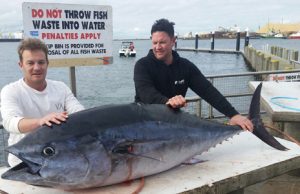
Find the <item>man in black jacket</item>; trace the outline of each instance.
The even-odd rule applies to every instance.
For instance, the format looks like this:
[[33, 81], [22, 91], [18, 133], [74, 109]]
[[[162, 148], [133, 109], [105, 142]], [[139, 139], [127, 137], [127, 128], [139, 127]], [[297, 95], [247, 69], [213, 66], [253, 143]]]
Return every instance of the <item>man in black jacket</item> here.
[[211, 84], [194, 64], [188, 60], [179, 56], [177, 52], [172, 50], [176, 40], [174, 33], [174, 23], [170, 22], [166, 19], [160, 19], [154, 23], [151, 30], [152, 42], [152, 47], [147, 56], [142, 58], [136, 63], [134, 71], [134, 79], [136, 92], [135, 101], [150, 104], [166, 104], [174, 108], [180, 108], [186, 106], [185, 96], [188, 88], [190, 88], [198, 95], [212, 105], [212, 106], [225, 115], [230, 118], [229, 124], [234, 125], [238, 125], [246, 130], [253, 131], [253, 124], [249, 119], [239, 114], [219, 91]]

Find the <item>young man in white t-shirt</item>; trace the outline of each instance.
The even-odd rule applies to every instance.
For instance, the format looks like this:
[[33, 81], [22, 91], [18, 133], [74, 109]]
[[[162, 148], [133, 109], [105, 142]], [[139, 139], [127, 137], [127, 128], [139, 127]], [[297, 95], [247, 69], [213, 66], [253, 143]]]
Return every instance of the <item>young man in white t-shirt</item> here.
[[[23, 78], [7, 85], [1, 90], [0, 106], [1, 104], [1, 113], [3, 120], [3, 126], [9, 133], [8, 146], [16, 143], [27, 134], [43, 125], [51, 126], [54, 123], [59, 124], [67, 119], [69, 114], [85, 109], [74, 96], [71, 91], [63, 82], [46, 79], [48, 64], [48, 50], [46, 45], [39, 39], [28, 38], [23, 40], [20, 44], [18, 49], [19, 59], [19, 65], [23, 73]], [[9, 153], [8, 162], [10, 166], [15, 165], [21, 161]]]

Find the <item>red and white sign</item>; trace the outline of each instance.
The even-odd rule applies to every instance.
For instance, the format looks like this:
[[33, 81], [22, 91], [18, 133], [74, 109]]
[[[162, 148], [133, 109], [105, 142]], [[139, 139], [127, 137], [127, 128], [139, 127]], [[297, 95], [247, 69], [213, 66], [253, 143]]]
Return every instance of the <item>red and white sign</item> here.
[[24, 2], [22, 6], [23, 12], [24, 35], [27, 37], [38, 38], [44, 41], [47, 45], [49, 49], [49, 59], [63, 59], [86, 58], [112, 57], [112, 6], [94, 5], [64, 4], [42, 3], [36, 3]]
[[300, 79], [300, 73], [284, 73], [280, 74], [271, 74], [268, 76], [268, 80], [271, 81], [299, 81]]

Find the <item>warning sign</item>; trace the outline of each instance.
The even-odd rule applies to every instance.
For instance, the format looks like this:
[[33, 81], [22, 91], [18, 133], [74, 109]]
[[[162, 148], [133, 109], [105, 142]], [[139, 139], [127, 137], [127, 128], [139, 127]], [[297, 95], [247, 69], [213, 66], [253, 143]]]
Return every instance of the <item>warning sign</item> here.
[[[44, 41], [48, 47], [49, 51], [50, 66], [57, 59], [63, 59], [65, 60], [57, 60], [66, 65], [68, 63], [65, 59], [71, 59], [71, 67], [75, 59], [79, 59], [81, 65], [88, 65], [94, 63], [105, 64], [112, 62], [112, 10], [111, 6], [93, 5], [66, 4], [48, 3], [37, 3], [25, 2], [22, 7], [23, 11], [23, 15], [24, 33], [25, 37], [38, 38]], [[89, 58], [92, 62], [88, 60]]]

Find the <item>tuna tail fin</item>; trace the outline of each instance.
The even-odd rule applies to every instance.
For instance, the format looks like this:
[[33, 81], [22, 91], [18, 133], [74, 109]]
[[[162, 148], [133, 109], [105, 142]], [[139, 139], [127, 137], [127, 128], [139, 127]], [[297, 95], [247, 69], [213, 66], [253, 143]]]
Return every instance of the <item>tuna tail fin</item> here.
[[252, 122], [254, 126], [254, 129], [253, 134], [266, 143], [276, 149], [281, 150], [289, 150], [281, 144], [271, 135], [268, 132], [265, 128], [261, 119], [260, 114], [260, 97], [262, 85], [262, 83], [260, 83], [257, 87], [253, 95], [251, 102], [249, 113], [249, 118]]

